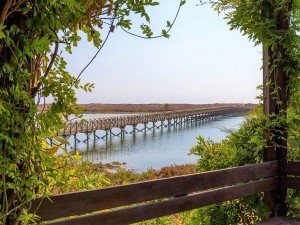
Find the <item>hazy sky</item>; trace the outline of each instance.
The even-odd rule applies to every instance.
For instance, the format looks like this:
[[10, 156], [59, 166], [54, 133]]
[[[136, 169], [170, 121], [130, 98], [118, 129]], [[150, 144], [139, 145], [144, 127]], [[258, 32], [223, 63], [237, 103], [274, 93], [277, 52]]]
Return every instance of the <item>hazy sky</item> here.
[[[82, 81], [94, 83], [95, 87], [93, 93], [78, 92], [78, 103], [226, 103], [233, 103], [237, 102], [244, 103], [257, 103], [256, 96], [260, 93], [255, 89], [262, 82], [261, 59], [261, 46], [256, 47], [237, 31], [230, 31], [226, 21], [208, 6], [197, 6], [198, 0], [188, 0], [186, 4], [181, 10], [180, 14], [172, 30], [170, 39], [161, 38], [149, 40], [141, 39], [128, 35], [119, 28], [112, 34], [103, 49], [82, 76]], [[162, 0], [160, 6], [151, 9], [151, 26], [153, 26], [154, 33], [158, 34], [165, 24], [166, 20], [173, 20], [180, 0]], [[66, 57], [70, 74], [77, 75], [93, 56], [97, 50], [92, 45], [82, 41], [79, 47], [73, 51], [72, 55]], [[133, 23], [139, 24], [139, 20], [133, 17]], [[103, 38], [107, 35], [103, 32]]]

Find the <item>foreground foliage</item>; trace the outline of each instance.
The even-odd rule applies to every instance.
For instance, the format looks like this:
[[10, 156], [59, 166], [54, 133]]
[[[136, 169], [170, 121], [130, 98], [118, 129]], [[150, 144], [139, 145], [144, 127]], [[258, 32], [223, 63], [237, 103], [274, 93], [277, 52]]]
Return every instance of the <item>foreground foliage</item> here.
[[[191, 154], [195, 154], [199, 156], [198, 164], [196, 171], [201, 172], [245, 165], [250, 164], [263, 162], [263, 152], [266, 146], [266, 141], [263, 137], [265, 117], [262, 112], [262, 106], [259, 107], [245, 122], [238, 131], [231, 131], [227, 138], [219, 142], [215, 142], [211, 140], [205, 140], [199, 135], [197, 145], [191, 149]], [[268, 212], [264, 205], [263, 198], [263, 193], [256, 195], [203, 208], [198, 210], [199, 224], [253, 224], [269, 217]], [[299, 117], [291, 109], [288, 114], [288, 122], [289, 143], [288, 160], [300, 160], [299, 140], [300, 127], [294, 125], [299, 123]], [[294, 217], [300, 217], [300, 206], [299, 202], [300, 198], [299, 192], [294, 190], [289, 190], [287, 199], [288, 205], [288, 215]]]
[[[64, 52], [72, 53], [72, 48], [77, 46], [82, 36], [92, 43], [96, 48], [100, 48], [102, 44], [103, 29], [107, 25], [106, 29], [109, 34], [114, 31], [115, 26], [121, 26], [127, 29], [131, 27], [131, 22], [128, 16], [132, 13], [136, 13], [145, 19], [145, 24], [141, 25], [142, 32], [147, 38], [153, 34], [148, 26], [150, 19], [146, 11], [146, 6], [154, 6], [159, 4], [154, 0], [140, 1], [114, 0], [67, 0], [63, 1], [49, 0], [36, 1], [14, 0], [0, 1], [0, 171], [1, 175], [0, 182], [0, 224], [32, 223], [32, 217], [26, 213], [31, 201], [34, 197], [47, 195], [56, 181], [60, 186], [67, 177], [58, 173], [67, 171], [60, 169], [65, 167], [59, 158], [53, 157], [58, 148], [58, 144], [66, 144], [66, 140], [52, 136], [57, 130], [61, 129], [63, 120], [71, 114], [76, 114], [80, 112], [76, 105], [75, 89], [92, 90], [93, 84], [81, 84], [79, 78], [71, 75], [66, 69], [66, 63], [62, 56]], [[46, 98], [53, 100], [49, 108], [44, 108], [38, 114], [38, 105], [43, 103]], [[43, 141], [49, 137], [53, 139], [54, 146], [50, 146]], [[162, 36], [168, 37], [167, 30], [162, 30]], [[166, 25], [170, 29], [171, 23]]]

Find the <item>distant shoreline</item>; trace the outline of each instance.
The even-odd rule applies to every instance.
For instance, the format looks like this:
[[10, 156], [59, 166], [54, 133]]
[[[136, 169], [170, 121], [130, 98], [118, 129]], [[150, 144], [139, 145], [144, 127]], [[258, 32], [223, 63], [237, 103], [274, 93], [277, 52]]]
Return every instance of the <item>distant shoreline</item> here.
[[[135, 113], [139, 112], [142, 113], [169, 111], [183, 110], [196, 109], [216, 107], [226, 107], [243, 106], [253, 108], [258, 104], [246, 103], [248, 104], [242, 103], [225, 103], [203, 104], [167, 104], [169, 103], [161, 104], [110, 104], [92, 103], [89, 104], [78, 104], [79, 107], [83, 108], [84, 113]], [[39, 105], [39, 111], [46, 109], [51, 105], [48, 104], [46, 105]]]

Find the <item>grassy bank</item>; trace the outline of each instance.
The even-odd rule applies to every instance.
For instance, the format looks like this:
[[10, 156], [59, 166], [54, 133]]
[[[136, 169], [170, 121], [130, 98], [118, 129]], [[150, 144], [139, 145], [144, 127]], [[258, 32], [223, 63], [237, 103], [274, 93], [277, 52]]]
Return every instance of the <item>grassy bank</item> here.
[[108, 164], [91, 164], [90, 167], [91, 172], [103, 172], [110, 181], [110, 186], [122, 185], [150, 180], [159, 179], [175, 176], [190, 174], [194, 173], [196, 168], [196, 164], [174, 165], [167, 166], [160, 169], [148, 169], [147, 171], [140, 173], [136, 172], [136, 171], [124, 168], [124, 164], [115, 162]]

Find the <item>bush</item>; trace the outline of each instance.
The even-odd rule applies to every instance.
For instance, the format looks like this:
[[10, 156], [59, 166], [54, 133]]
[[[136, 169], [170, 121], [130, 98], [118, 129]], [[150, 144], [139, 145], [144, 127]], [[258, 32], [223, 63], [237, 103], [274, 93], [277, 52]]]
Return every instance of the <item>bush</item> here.
[[[191, 148], [191, 154], [195, 154], [199, 156], [197, 163], [197, 171], [201, 172], [245, 165], [250, 164], [259, 163], [263, 161], [263, 151], [266, 146], [266, 142], [263, 137], [264, 125], [264, 118], [261, 107], [255, 110], [245, 121], [238, 131], [229, 131], [227, 138], [219, 142], [215, 142], [211, 140], [205, 140], [199, 135], [197, 145]], [[263, 192], [252, 196], [199, 209], [197, 215], [199, 224], [252, 224], [268, 217], [268, 213], [263, 203]], [[291, 109], [288, 113], [288, 131], [289, 135], [288, 144], [288, 160], [299, 160], [300, 157], [299, 152], [299, 139], [300, 135], [299, 118]], [[288, 194], [287, 201], [289, 209], [288, 215], [294, 217], [299, 217], [300, 207], [299, 191], [288, 190]]]
[[[238, 131], [229, 131], [227, 138], [219, 142], [215, 142], [211, 140], [204, 140], [204, 138], [199, 135], [197, 145], [191, 148], [191, 154], [195, 154], [199, 156], [199, 160], [197, 162], [197, 171], [202, 172], [221, 169], [249, 164], [258, 163], [262, 161], [262, 153], [265, 146], [265, 142], [263, 138], [262, 122], [262, 117], [252, 115], [251, 117], [247, 118], [245, 122]], [[267, 216], [265, 208], [262, 201], [262, 194], [256, 194], [256, 195], [236, 200], [226, 202], [199, 209], [197, 217], [198, 217], [199, 224], [223, 224], [252, 224]]]

